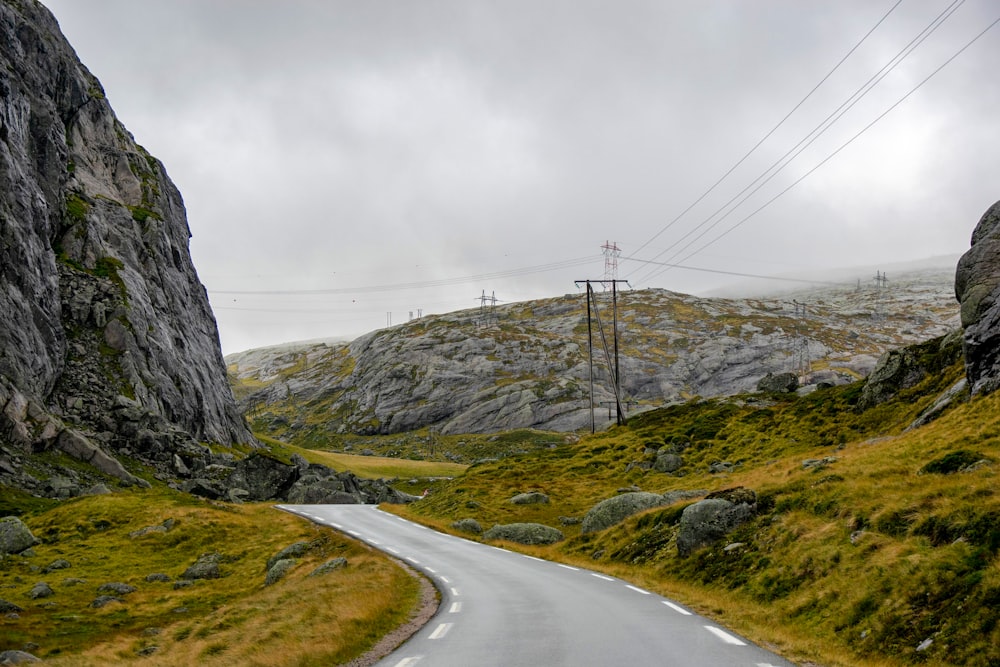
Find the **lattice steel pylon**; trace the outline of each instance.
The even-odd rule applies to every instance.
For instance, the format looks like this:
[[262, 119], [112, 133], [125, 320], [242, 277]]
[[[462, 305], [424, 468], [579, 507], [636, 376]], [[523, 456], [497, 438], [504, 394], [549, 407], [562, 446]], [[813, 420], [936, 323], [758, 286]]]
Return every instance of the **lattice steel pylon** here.
[[616, 242], [607, 241], [601, 246], [605, 259], [605, 263], [603, 283], [603, 287], [606, 292], [609, 288], [608, 285], [614, 285], [618, 278], [618, 259], [621, 255], [621, 251]]

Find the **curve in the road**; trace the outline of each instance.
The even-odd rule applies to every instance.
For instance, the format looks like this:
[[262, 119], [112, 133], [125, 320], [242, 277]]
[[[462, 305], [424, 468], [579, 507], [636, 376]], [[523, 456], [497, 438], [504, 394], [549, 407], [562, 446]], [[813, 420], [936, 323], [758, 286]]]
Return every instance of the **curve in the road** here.
[[791, 663], [670, 600], [616, 578], [580, 568], [544, 560], [438, 532], [368, 505], [281, 505], [281, 509], [334, 528], [410, 564], [432, 579], [442, 595], [437, 615], [403, 645], [378, 663], [379, 667], [443, 667], [543, 665], [548, 666], [665, 665], [747, 667], [789, 667]]

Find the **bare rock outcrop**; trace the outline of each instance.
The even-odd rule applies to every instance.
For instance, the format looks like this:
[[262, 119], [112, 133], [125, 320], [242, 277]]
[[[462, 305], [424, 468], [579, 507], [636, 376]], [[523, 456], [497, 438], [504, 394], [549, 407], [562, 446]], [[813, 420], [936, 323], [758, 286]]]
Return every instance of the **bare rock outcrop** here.
[[955, 294], [961, 305], [961, 322], [964, 329], [964, 346], [968, 385], [972, 395], [991, 393], [1000, 387], [1000, 201], [986, 211], [973, 231], [970, 250], [963, 255], [958, 264], [955, 281]]
[[0, 222], [0, 427], [0, 482], [42, 494], [44, 485], [26, 472], [24, 462], [37, 452], [56, 449], [88, 462], [125, 485], [138, 483], [117, 460], [123, 457], [142, 460], [168, 473], [175, 451], [198, 452], [197, 442], [254, 443], [229, 389], [216, 325], [205, 291], [193, 267], [188, 247], [190, 235], [182, 198], [160, 162], [139, 145], [114, 114], [100, 83], [80, 62], [51, 14], [41, 3], [0, 1]]

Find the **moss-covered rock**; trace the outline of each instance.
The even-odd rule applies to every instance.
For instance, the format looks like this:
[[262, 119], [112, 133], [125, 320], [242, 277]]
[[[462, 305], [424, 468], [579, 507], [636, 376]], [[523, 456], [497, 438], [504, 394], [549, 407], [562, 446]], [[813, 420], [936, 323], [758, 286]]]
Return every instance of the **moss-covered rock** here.
[[527, 545], [550, 544], [561, 541], [565, 538], [564, 534], [558, 529], [541, 524], [533, 523], [516, 523], [504, 525], [496, 525], [482, 535], [485, 540], [504, 540]]
[[663, 495], [646, 492], [629, 492], [610, 498], [599, 503], [586, 513], [581, 526], [581, 533], [587, 533], [601, 531], [620, 522], [629, 516], [641, 511], [666, 504], [667, 502]]

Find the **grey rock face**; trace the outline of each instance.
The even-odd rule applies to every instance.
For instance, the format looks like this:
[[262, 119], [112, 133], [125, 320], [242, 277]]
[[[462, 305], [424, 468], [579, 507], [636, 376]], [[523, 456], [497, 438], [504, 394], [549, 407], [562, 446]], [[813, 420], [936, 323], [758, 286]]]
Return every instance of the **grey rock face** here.
[[991, 393], [1000, 387], [1000, 201], [984, 213], [972, 235], [972, 248], [961, 257], [956, 271], [955, 284], [955, 293], [961, 305], [961, 322], [964, 327], [964, 346], [968, 384], [972, 395]]
[[7, 554], [18, 554], [30, 548], [39, 542], [24, 523], [16, 517], [5, 517], [0, 520], [0, 556]]
[[[481, 328], [478, 309], [430, 316], [363, 336], [347, 344], [314, 342], [284, 345], [236, 354], [227, 359], [262, 415], [256, 426], [292, 440], [308, 431], [369, 434], [401, 432], [429, 426], [444, 434], [481, 433], [520, 428], [571, 431], [590, 426], [586, 304], [584, 298], [571, 295], [498, 307], [498, 325]], [[681, 401], [693, 395], [706, 397], [753, 392], [762, 376], [788, 374], [804, 350], [816, 366], [806, 383], [842, 384], [868, 374], [884, 351], [940, 335], [958, 326], [958, 309], [952, 295], [952, 268], [894, 276], [891, 289], [879, 297], [886, 327], [871, 327], [876, 299], [874, 290], [854, 287], [818, 289], [781, 298], [739, 299], [701, 298], [656, 289], [620, 293], [621, 376], [625, 398], [637, 400], [641, 407], [627, 406], [627, 412]], [[602, 406], [614, 399], [596, 338], [595, 403]], [[322, 405], [322, 426], [287, 419], [290, 405]], [[615, 421], [605, 407], [594, 412], [598, 426]], [[792, 297], [808, 305], [808, 316], [796, 318]]]
[[113, 113], [99, 82], [79, 61], [49, 12], [38, 2], [0, 3], [0, 253], [0, 404], [0, 443], [24, 454], [55, 447], [90, 462], [129, 485], [137, 481], [115, 464], [119, 452], [157, 464], [167, 456], [156, 448], [179, 441], [208, 441], [226, 444], [254, 442], [228, 388], [215, 321], [187, 250], [190, 236], [182, 199], [161, 163], [139, 146]]

